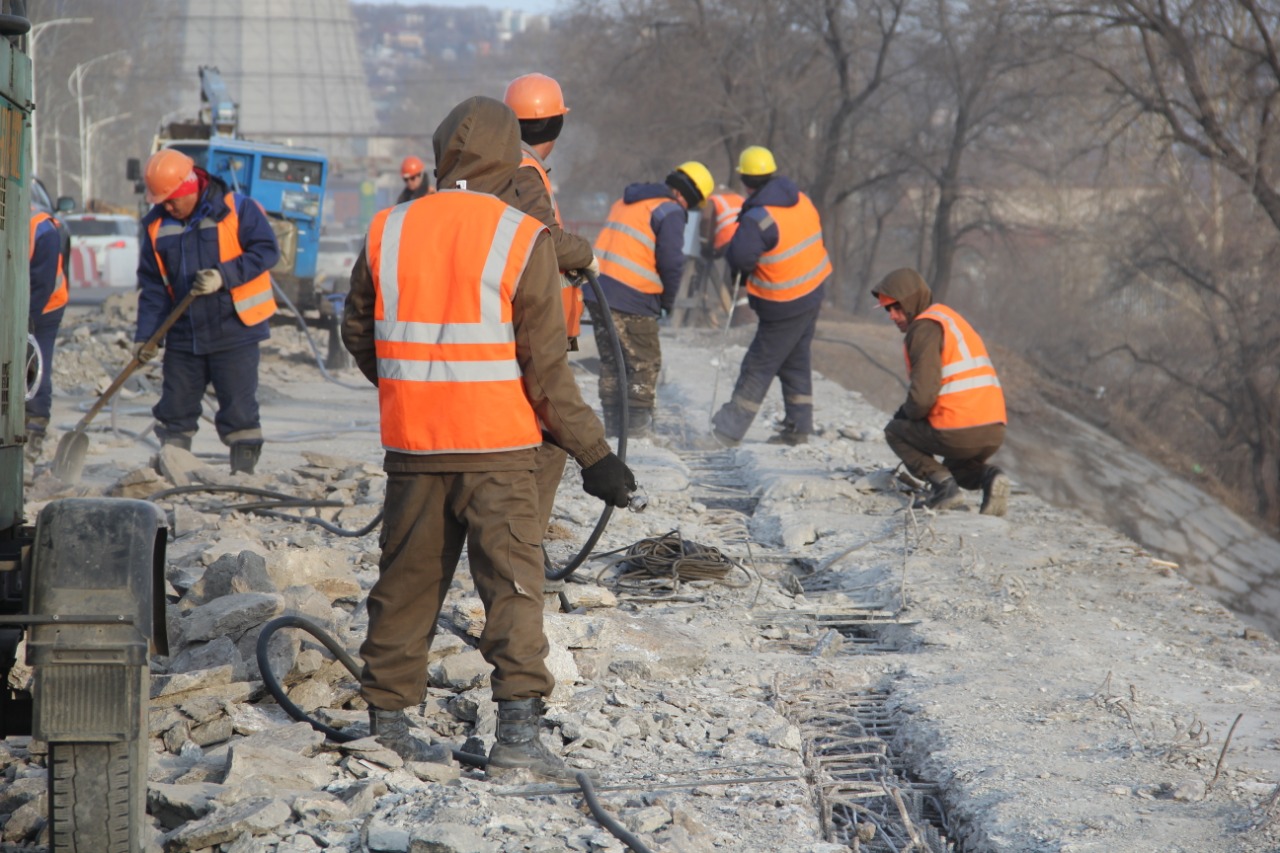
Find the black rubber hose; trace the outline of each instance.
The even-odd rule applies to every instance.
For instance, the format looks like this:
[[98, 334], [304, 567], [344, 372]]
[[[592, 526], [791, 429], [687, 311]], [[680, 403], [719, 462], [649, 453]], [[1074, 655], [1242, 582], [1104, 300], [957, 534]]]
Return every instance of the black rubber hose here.
[[321, 518], [296, 516], [278, 512], [270, 509], [259, 509], [254, 511], [266, 516], [290, 521], [313, 524], [320, 527], [333, 534], [345, 537], [361, 537], [373, 531], [383, 520], [385, 509], [380, 510], [371, 521], [361, 528], [353, 530], [342, 528]]
[[29, 19], [22, 15], [10, 14], [0, 14], [0, 36], [7, 37], [13, 37], [25, 35], [31, 30], [31, 23]]
[[589, 809], [592, 815], [602, 826], [636, 853], [652, 853], [651, 849], [617, 822], [608, 812], [603, 809], [595, 795], [594, 787], [587, 773], [579, 772], [575, 776], [576, 781], [582, 790]]
[[373, 386], [367, 385], [353, 385], [342, 381], [330, 374], [326, 367], [318, 349], [311, 336], [304, 317], [302, 313], [292, 302], [279, 284], [272, 277], [272, 284], [274, 291], [292, 312], [312, 352], [317, 367], [325, 380], [344, 388], [355, 390], [365, 390]]
[[[319, 641], [339, 660], [354, 678], [359, 679], [360, 671], [354, 659], [320, 626], [311, 620], [297, 615], [287, 615], [276, 618], [264, 625], [259, 635], [256, 646], [256, 657], [264, 685], [283, 710], [296, 721], [305, 722], [334, 742], [344, 743], [359, 739], [356, 735], [333, 728], [309, 716], [289, 699], [282, 686], [270, 667], [269, 652], [270, 639], [281, 628], [292, 627], [302, 629]], [[465, 752], [450, 746], [452, 755], [458, 762], [480, 767], [487, 766], [488, 760], [486, 756]]]
[[[565, 579], [584, 563], [602, 534], [612, 514], [614, 506], [606, 502], [594, 528], [575, 557], [559, 569], [553, 568], [544, 552], [544, 574], [546, 579], [556, 581]], [[595, 274], [590, 271], [584, 271], [595, 295], [613, 351], [624, 389], [627, 385], [625, 360], [620, 341], [613, 323], [607, 300]], [[619, 438], [616, 454], [625, 463], [628, 433], [629, 404], [627, 394], [620, 394]]]

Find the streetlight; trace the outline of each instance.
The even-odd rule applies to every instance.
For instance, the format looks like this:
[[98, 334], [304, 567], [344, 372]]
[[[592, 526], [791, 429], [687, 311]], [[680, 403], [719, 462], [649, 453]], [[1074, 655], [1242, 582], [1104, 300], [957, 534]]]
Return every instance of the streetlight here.
[[[119, 50], [109, 54], [103, 55], [76, 65], [68, 79], [68, 90], [77, 100], [79, 128], [81, 178], [80, 182], [82, 190], [88, 190], [87, 164], [85, 159], [87, 138], [84, 111], [83, 86], [83, 78], [86, 71], [95, 64], [126, 54], [127, 50]], [[86, 196], [81, 202], [87, 205], [89, 200]]]
[[101, 127], [114, 122], [131, 117], [130, 112], [104, 118], [91, 123], [87, 128], [86, 137], [85, 157], [89, 168], [83, 171], [84, 176], [82, 188], [83, 192], [83, 203], [86, 210], [91, 197], [92, 185], [92, 141], [94, 132]]
[[[28, 33], [28, 52], [32, 67], [32, 101], [36, 102], [36, 82], [37, 78], [36, 55], [38, 36], [46, 29], [57, 25], [77, 23], [89, 23], [93, 22], [93, 17], [79, 17], [75, 18], [60, 18], [33, 24]], [[39, 160], [40, 142], [38, 130], [38, 121], [39, 111], [38, 107], [32, 111], [32, 136], [33, 140], [31, 162], [31, 174], [39, 175]]]

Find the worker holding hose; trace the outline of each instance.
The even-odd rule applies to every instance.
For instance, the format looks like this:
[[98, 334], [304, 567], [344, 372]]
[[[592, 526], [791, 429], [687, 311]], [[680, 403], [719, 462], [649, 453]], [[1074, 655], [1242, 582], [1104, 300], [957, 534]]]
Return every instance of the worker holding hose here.
[[581, 465], [584, 491], [622, 508], [636, 485], [629, 468], [608, 448], [600, 421], [582, 399], [566, 356], [556, 253], [545, 225], [516, 209], [515, 176], [521, 160], [519, 127], [513, 110], [495, 99], [474, 96], [453, 109], [434, 134], [438, 192], [377, 214], [353, 271], [342, 326], [342, 339], [364, 375], [378, 387], [387, 482], [379, 577], [368, 598], [369, 625], [361, 681], [373, 736], [408, 760], [439, 760], [444, 754], [410, 732], [404, 710], [423, 701], [427, 685], [427, 657], [436, 622], [464, 547], [487, 617], [478, 648], [492, 667], [491, 690], [498, 707], [497, 736], [489, 757], [490, 773], [521, 767], [555, 779], [573, 776], [538, 736], [544, 701], [555, 685], [544, 659], [550, 649], [543, 630], [543, 573], [535, 460], [543, 429]]

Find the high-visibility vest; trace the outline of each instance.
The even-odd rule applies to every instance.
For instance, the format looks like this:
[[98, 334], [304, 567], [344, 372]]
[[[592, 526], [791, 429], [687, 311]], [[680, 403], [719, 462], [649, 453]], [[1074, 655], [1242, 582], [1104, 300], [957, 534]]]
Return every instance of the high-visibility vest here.
[[796, 300], [814, 291], [831, 273], [833, 269], [824, 245], [821, 224], [817, 210], [807, 196], [801, 193], [797, 204], [790, 207], [763, 206], [766, 216], [757, 222], [762, 233], [770, 224], [777, 224], [780, 242], [773, 248], [759, 257], [755, 270], [747, 278], [747, 289], [750, 294], [768, 301], [787, 302]]
[[387, 450], [413, 454], [498, 452], [539, 446], [542, 440], [537, 418], [526, 394], [516, 350], [512, 303], [539, 234], [545, 231], [544, 224], [487, 194], [450, 188], [378, 213], [371, 224], [366, 251], [376, 295], [374, 313], [382, 444]]
[[[584, 304], [581, 288], [573, 284], [567, 276], [561, 275], [561, 290], [562, 306], [567, 334], [570, 339], [576, 339], [581, 333], [581, 319], [584, 309]], [[533, 152], [522, 146], [523, 156], [520, 166], [535, 169], [545, 189], [551, 203], [556, 224], [563, 227], [560, 211], [546, 170], [540, 158]]]
[[[1007, 422], [1006, 408], [1001, 384], [981, 337], [958, 313], [945, 305], [934, 304], [915, 318], [937, 322], [944, 332], [941, 359], [941, 383], [937, 398], [928, 416], [929, 423], [936, 429], [957, 429]], [[907, 364], [910, 371], [910, 360], [908, 355]]]
[[601, 272], [623, 284], [645, 294], [659, 294], [663, 292], [663, 284], [657, 270], [656, 253], [656, 236], [651, 225], [651, 214], [662, 204], [677, 204], [671, 198], [655, 197], [628, 204], [621, 200], [614, 203], [593, 248]]
[[[56, 271], [55, 286], [41, 314], [50, 313], [64, 307], [69, 302], [69, 292], [68, 283], [64, 268], [60, 238]], [[58, 222], [52, 216], [44, 212], [38, 212], [30, 218], [30, 236], [29, 259], [34, 258], [38, 226], [46, 221], [53, 222], [56, 230]]]
[[[277, 305], [274, 299], [269, 271], [265, 271], [250, 280], [230, 289], [234, 307], [240, 320], [250, 326], [263, 322], [276, 313]], [[220, 262], [225, 263], [239, 257], [244, 252], [238, 239], [239, 219], [233, 192], [228, 192], [223, 199], [230, 213], [218, 223], [207, 218], [198, 223], [198, 228], [217, 227]], [[186, 226], [180, 223], [162, 225], [165, 217], [159, 217], [148, 225], [148, 232], [161, 276], [172, 300], [176, 298], [163, 260], [156, 247], [158, 237], [182, 233]]]
[[712, 194], [710, 198], [714, 213], [713, 228], [713, 248], [717, 251], [721, 251], [730, 241], [738, 228], [738, 218], [744, 201], [744, 197], [732, 191], [720, 191]]

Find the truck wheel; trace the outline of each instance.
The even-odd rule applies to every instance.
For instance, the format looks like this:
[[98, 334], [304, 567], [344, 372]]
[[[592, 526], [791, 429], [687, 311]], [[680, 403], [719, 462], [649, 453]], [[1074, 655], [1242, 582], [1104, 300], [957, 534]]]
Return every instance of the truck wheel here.
[[48, 744], [50, 845], [50, 853], [134, 853], [143, 849], [138, 837], [145, 822], [145, 764], [138, 740], [131, 743], [52, 743]]

